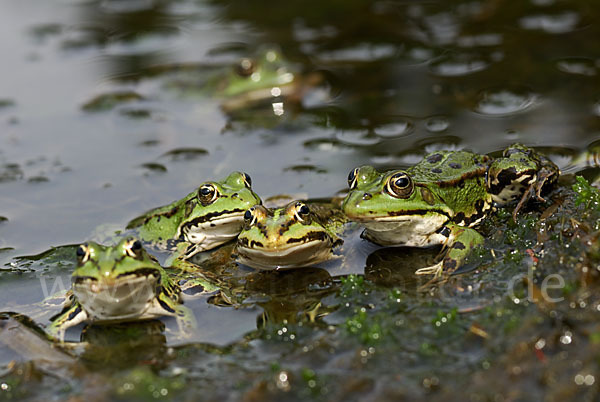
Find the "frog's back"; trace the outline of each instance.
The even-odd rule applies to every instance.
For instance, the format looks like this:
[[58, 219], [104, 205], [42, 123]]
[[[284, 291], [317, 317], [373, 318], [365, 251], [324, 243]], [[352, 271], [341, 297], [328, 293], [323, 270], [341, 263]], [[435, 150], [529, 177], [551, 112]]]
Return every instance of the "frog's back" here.
[[489, 157], [466, 151], [437, 151], [426, 155], [422, 161], [407, 170], [415, 182], [434, 183], [444, 187], [450, 187], [459, 184], [461, 181], [478, 176], [484, 176], [490, 161]]

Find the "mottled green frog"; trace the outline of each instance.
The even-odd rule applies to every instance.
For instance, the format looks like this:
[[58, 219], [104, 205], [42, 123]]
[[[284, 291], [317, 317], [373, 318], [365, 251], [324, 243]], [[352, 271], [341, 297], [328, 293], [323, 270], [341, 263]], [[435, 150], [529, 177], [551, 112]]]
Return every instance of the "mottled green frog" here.
[[310, 266], [334, 258], [333, 249], [344, 242], [336, 235], [337, 230], [343, 225], [343, 221], [333, 209], [317, 205], [308, 205], [300, 201], [294, 201], [281, 208], [269, 209], [261, 205], [256, 205], [246, 211], [244, 217], [245, 222], [244, 227], [239, 236], [234, 253], [237, 257], [237, 261], [253, 268], [265, 270], [294, 268]]
[[262, 204], [259, 196], [253, 192], [251, 179], [248, 174], [240, 172], [234, 172], [221, 181], [208, 181], [182, 199], [165, 206], [153, 209], [133, 220], [127, 225], [127, 229], [135, 229], [140, 239], [155, 248], [168, 250], [174, 252], [166, 262], [166, 265], [182, 268], [185, 261], [199, 252], [209, 250], [236, 238], [244, 224], [244, 214], [248, 208], [256, 204]]
[[72, 291], [68, 296], [62, 312], [51, 319], [52, 323], [47, 328], [48, 334], [63, 341], [66, 329], [82, 322], [104, 323], [141, 320], [165, 316], [172, 316], [176, 318], [182, 335], [195, 326], [193, 313], [182, 305], [180, 287], [169, 278], [166, 272], [151, 255], [146, 252], [140, 241], [132, 237], [126, 237], [114, 246], [105, 246], [91, 242], [80, 245], [77, 250], [77, 266], [72, 275]]
[[400, 245], [412, 247], [424, 247], [443, 244], [446, 250], [442, 260], [433, 266], [417, 270], [416, 274], [433, 274], [450, 273], [459, 267], [473, 248], [483, 243], [483, 237], [471, 227], [478, 225], [494, 208], [494, 204], [502, 206], [517, 200], [515, 215], [530, 198], [534, 197], [543, 202], [542, 192], [547, 190], [558, 180], [559, 168], [547, 158], [520, 144], [514, 144], [505, 150], [501, 158], [495, 159], [465, 151], [437, 151], [429, 154], [420, 162], [411, 168], [380, 173], [370, 166], [362, 166], [351, 171], [348, 180], [350, 190], [343, 202], [342, 208], [347, 217], [364, 225], [363, 237], [379, 245]]

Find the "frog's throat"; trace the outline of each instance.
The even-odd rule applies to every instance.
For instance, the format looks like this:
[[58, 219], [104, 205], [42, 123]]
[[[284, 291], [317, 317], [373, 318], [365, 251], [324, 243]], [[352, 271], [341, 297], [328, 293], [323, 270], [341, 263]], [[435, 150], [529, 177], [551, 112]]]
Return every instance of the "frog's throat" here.
[[425, 247], [444, 243], [448, 239], [437, 231], [449, 221], [448, 216], [440, 214], [432, 214], [426, 218], [420, 215], [409, 215], [397, 216], [392, 219], [375, 219], [361, 221], [365, 227], [364, 237], [371, 241], [380, 245], [401, 245], [411, 247]]
[[257, 269], [268, 270], [276, 270], [305, 267], [330, 259], [332, 255], [332, 248], [338, 243], [326, 242], [319, 240], [313, 240], [300, 243], [271, 248], [251, 248], [238, 244], [237, 250], [238, 262]]
[[114, 321], [134, 319], [143, 316], [147, 316], [147, 311], [154, 303], [156, 296], [158, 282], [161, 274], [156, 270], [148, 269], [134, 273], [122, 275], [110, 281], [100, 280], [89, 277], [73, 277], [73, 292], [78, 301], [93, 319], [104, 321]]

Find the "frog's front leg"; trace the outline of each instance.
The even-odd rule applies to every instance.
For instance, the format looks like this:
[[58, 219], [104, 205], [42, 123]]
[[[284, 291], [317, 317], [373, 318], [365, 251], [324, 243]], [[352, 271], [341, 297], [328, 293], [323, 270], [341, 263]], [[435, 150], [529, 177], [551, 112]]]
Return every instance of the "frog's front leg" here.
[[196, 245], [188, 242], [178, 242], [176, 248], [172, 253], [165, 262], [165, 266], [176, 268], [184, 272], [194, 272], [198, 271], [198, 266], [186, 260], [197, 253], [196, 249]]
[[451, 223], [446, 225], [449, 232], [444, 246], [447, 250], [441, 262], [429, 267], [418, 269], [414, 274], [421, 275], [433, 275], [438, 278], [442, 273], [452, 273], [464, 263], [464, 261], [474, 247], [483, 244], [484, 238], [475, 230], [471, 228], [465, 227]]
[[52, 324], [46, 328], [46, 333], [53, 338], [57, 338], [60, 342], [64, 342], [64, 336], [67, 329], [87, 320], [89, 316], [77, 301], [74, 301], [73, 304], [68, 307], [56, 316], [51, 318]]
[[194, 296], [198, 296], [207, 293], [211, 293], [220, 289], [215, 278], [211, 279], [207, 277], [208, 273], [203, 273], [198, 265], [191, 262], [187, 261], [185, 252], [191, 243], [181, 242], [177, 244], [177, 249], [165, 262], [165, 266], [172, 268], [177, 272], [172, 276], [175, 281], [179, 283], [181, 291], [186, 292], [194, 288], [200, 288], [203, 290], [194, 292]]

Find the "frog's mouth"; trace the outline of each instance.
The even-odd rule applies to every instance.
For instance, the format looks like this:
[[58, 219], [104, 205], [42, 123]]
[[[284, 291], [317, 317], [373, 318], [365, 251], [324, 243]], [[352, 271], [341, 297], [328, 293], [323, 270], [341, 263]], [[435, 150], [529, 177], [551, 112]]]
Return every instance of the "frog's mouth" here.
[[178, 237], [182, 235], [191, 243], [203, 246], [203, 249], [209, 249], [213, 247], [224, 243], [237, 237], [242, 229], [245, 210], [236, 210], [230, 213], [221, 215], [217, 217], [212, 217], [208, 220], [204, 217], [189, 221], [182, 225], [179, 229]]
[[300, 239], [291, 239], [292, 241], [285, 244], [271, 246], [256, 242], [249, 244], [247, 239], [239, 239], [236, 249], [237, 261], [252, 268], [266, 270], [278, 270], [303, 267], [307, 267], [320, 262], [330, 259], [332, 256], [332, 249], [342, 243], [342, 241], [333, 239], [328, 235], [324, 233], [314, 237], [307, 236]]
[[104, 320], [123, 320], [135, 318], [141, 316], [152, 304], [157, 292], [157, 285], [160, 280], [160, 273], [156, 269], [148, 268], [131, 273], [123, 274], [111, 279], [76, 276], [72, 279], [73, 292], [84, 309], [94, 318]]
[[350, 220], [362, 223], [379, 222], [395, 222], [414, 221], [419, 220], [423, 221], [443, 219], [447, 222], [450, 218], [447, 212], [440, 209], [414, 209], [416, 210], [395, 211], [391, 211], [384, 215], [356, 215], [347, 212], [346, 215]]

